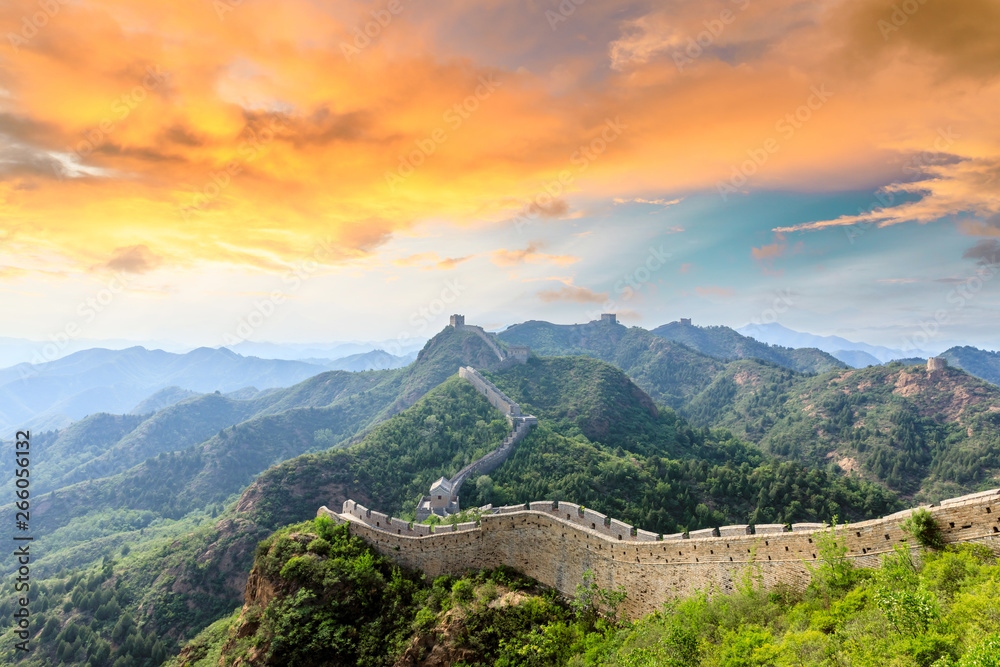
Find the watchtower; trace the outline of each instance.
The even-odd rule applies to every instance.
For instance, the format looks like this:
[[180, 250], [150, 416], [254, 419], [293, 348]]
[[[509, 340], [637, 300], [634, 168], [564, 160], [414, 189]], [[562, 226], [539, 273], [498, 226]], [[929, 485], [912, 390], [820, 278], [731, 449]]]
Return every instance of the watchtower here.
[[946, 358], [942, 357], [929, 357], [927, 363], [927, 368], [929, 371], [942, 370], [948, 366], [948, 362]]
[[459, 329], [465, 326], [465, 319], [464, 315], [455, 314], [450, 317], [449, 325], [455, 328]]
[[693, 321], [689, 318], [680, 318], [680, 324], [683, 325], [687, 326], [691, 326], [692, 322]]
[[612, 313], [602, 313], [599, 320], [603, 323], [616, 324], [617, 322], [616, 314]]
[[509, 356], [517, 363], [522, 364], [526, 364], [530, 356], [530, 347], [523, 345], [510, 345], [508, 348]]

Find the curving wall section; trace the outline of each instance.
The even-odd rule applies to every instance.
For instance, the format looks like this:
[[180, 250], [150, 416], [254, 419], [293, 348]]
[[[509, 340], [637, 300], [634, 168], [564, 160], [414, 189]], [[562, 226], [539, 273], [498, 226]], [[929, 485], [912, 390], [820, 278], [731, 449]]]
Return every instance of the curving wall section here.
[[[593, 571], [597, 585], [607, 588], [625, 587], [628, 596], [622, 608], [632, 618], [653, 612], [669, 599], [701, 590], [731, 592], [749, 564], [757, 569], [766, 588], [784, 584], [800, 589], [809, 583], [808, 565], [818, 560], [817, 532], [826, 529], [822, 524], [797, 525], [797, 530], [786, 531], [784, 526], [760, 526], [755, 534], [745, 525], [693, 531], [688, 539], [680, 535], [660, 535], [643, 531], [572, 503], [546, 501], [496, 509], [476, 523], [432, 527], [397, 520], [348, 500], [339, 514], [322, 506], [317, 514], [350, 524], [351, 532], [366, 539], [376, 550], [404, 566], [421, 570], [430, 576], [461, 573], [467, 570], [510, 566], [567, 595], [573, 595], [586, 569]], [[949, 500], [929, 509], [948, 543], [979, 542], [1000, 554], [1000, 489]], [[882, 518], [833, 528], [839, 542], [847, 547], [847, 557], [860, 567], [877, 567], [880, 557], [901, 543], [916, 549], [899, 526], [913, 509]]]

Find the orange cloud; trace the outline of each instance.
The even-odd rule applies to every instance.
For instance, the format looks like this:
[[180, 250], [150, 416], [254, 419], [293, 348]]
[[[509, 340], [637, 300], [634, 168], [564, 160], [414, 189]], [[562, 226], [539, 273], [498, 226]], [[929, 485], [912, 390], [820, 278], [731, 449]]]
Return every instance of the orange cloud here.
[[774, 243], [757, 248], [757, 247], [751, 248], [751, 252], [754, 259], [758, 261], [765, 261], [769, 262], [782, 256], [787, 248], [787, 243], [784, 242], [784, 237], [779, 235]]
[[542, 244], [535, 241], [522, 250], [516, 250], [498, 249], [491, 254], [491, 260], [499, 267], [510, 267], [525, 263], [550, 263], [561, 266], [574, 263], [579, 261], [579, 257], [567, 255], [554, 255], [538, 252]]
[[608, 301], [608, 297], [607, 293], [598, 293], [588, 288], [574, 285], [563, 285], [562, 287], [544, 290], [537, 293], [538, 298], [542, 301], [547, 303], [559, 301], [566, 301], [578, 303], [587, 303], [602, 304]]
[[[406, 9], [349, 59], [343, 47], [371, 17], [366, 3], [259, 0], [229, 6], [221, 17], [206, 0], [180, 0], [166, 4], [103, 0], [64, 4], [43, 26], [26, 29], [40, 8], [36, 0], [12, 0], [0, 6], [0, 33], [7, 36], [0, 79], [0, 200], [12, 250], [31, 249], [79, 271], [105, 265], [118, 249], [143, 245], [175, 265], [217, 262], [276, 273], [309, 256], [331, 265], [373, 255], [394, 235], [430, 218], [468, 226], [491, 224], [520, 214], [561, 220], [570, 217], [576, 198], [638, 200], [644, 193], [713, 190], [772, 138], [778, 147], [739, 189], [838, 190], [889, 186], [900, 192], [929, 192], [920, 202], [895, 207], [893, 213], [789, 227], [790, 231], [869, 221], [883, 225], [964, 211], [968, 233], [995, 234], [996, 194], [988, 175], [1000, 159], [1000, 130], [991, 116], [1000, 105], [1000, 25], [995, 2], [927, 3], [886, 36], [878, 22], [893, 15], [893, 0], [674, 3], [646, 11], [622, 0], [610, 0], [572, 15], [573, 26], [549, 31], [541, 4], [516, 12], [497, 0], [474, 5], [446, 0], [418, 12]], [[952, 126], [960, 138], [947, 151], [963, 161], [940, 166], [919, 184], [899, 184], [898, 165], [933, 141], [936, 128]], [[681, 69], [676, 58], [727, 8], [735, 16]], [[501, 250], [493, 258], [503, 266], [528, 260], [568, 264], [577, 258]], [[819, 84], [834, 95], [805, 122], [788, 124]]]
[[454, 268], [458, 265], [472, 258], [474, 256], [470, 255], [468, 256], [453, 258], [446, 258], [429, 267], [425, 267], [428, 269], [445, 270], [449, 270]]

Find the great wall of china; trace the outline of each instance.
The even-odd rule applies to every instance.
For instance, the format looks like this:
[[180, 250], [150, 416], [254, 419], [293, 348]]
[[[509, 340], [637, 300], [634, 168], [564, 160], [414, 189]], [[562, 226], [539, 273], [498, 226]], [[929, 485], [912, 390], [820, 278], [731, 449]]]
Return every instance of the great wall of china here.
[[[752, 565], [765, 589], [784, 584], [800, 590], [811, 580], [810, 565], [821, 558], [817, 537], [832, 529], [838, 545], [846, 548], [846, 558], [859, 567], [878, 567], [881, 556], [902, 545], [911, 550], [919, 550], [900, 525], [915, 509], [868, 521], [831, 527], [815, 523], [782, 524], [726, 526], [664, 536], [637, 528], [569, 502], [545, 501], [499, 508], [485, 508], [478, 522], [427, 525], [391, 517], [347, 499], [338, 513], [323, 505], [316, 514], [350, 526], [351, 532], [367, 540], [377, 551], [404, 567], [417, 569], [432, 577], [461, 574], [467, 571], [509, 566], [567, 595], [573, 595], [586, 570], [593, 572], [595, 585], [612, 590], [622, 585], [628, 594], [621, 610], [632, 619], [653, 612], [668, 600], [702, 591], [732, 592]], [[1000, 488], [942, 501], [928, 508], [947, 544], [981, 543], [1000, 555]], [[500, 447], [465, 467], [449, 480], [440, 479], [431, 490], [451, 490], [456, 510], [460, 484], [473, 474], [484, 474], [500, 466], [537, 419], [520, 414], [520, 407], [474, 369], [465, 366], [459, 373], [509, 418], [514, 430]], [[470, 330], [461, 316], [452, 316], [452, 326]], [[509, 358], [498, 345], [495, 351], [502, 362]]]
[[[512, 429], [500, 446], [464, 467], [450, 479], [440, 478], [431, 485], [430, 495], [420, 498], [416, 512], [416, 518], [419, 523], [434, 514], [443, 517], [460, 512], [459, 497], [460, 490], [466, 479], [476, 475], [483, 475], [493, 471], [505, 462], [517, 445], [538, 422], [534, 415], [522, 415], [519, 405], [511, 399], [475, 369], [470, 366], [459, 368], [459, 376], [467, 381], [478, 391], [486, 397], [490, 404], [503, 413]], [[480, 337], [498, 357], [501, 367], [527, 363], [530, 353], [528, 346], [511, 346], [509, 352], [500, 347], [493, 337], [480, 327], [465, 324], [463, 315], [451, 315], [450, 325], [457, 330], [470, 332]]]
[[[816, 538], [825, 528], [797, 524], [788, 533], [783, 525], [752, 534], [747, 526], [733, 526], [694, 532], [687, 540], [681, 536], [662, 536], [640, 530], [571, 503], [546, 501], [495, 509], [477, 522], [432, 527], [392, 518], [348, 500], [338, 514], [323, 506], [317, 514], [350, 525], [351, 532], [365, 539], [378, 551], [403, 566], [418, 569], [432, 577], [506, 565], [571, 596], [587, 570], [593, 571], [595, 584], [610, 590], [622, 585], [628, 594], [622, 611], [633, 618], [653, 612], [670, 599], [703, 591], [733, 592], [749, 564], [755, 566], [766, 589], [782, 583], [801, 590], [810, 580], [809, 566], [820, 557]], [[940, 528], [946, 543], [978, 542], [1000, 554], [1000, 489], [944, 501], [928, 509]], [[914, 510], [908, 510], [887, 517], [834, 527], [838, 543], [847, 547], [847, 558], [860, 567], [877, 567], [881, 555], [901, 544], [918, 550], [899, 525]]]

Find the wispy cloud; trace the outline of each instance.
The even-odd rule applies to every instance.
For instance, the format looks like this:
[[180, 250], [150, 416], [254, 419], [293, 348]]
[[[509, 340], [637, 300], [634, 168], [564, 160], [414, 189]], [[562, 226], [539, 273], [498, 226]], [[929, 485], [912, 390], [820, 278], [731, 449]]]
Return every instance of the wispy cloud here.
[[502, 248], [495, 251], [491, 254], [491, 261], [499, 267], [511, 267], [526, 263], [549, 263], [562, 266], [577, 262], [581, 258], [570, 255], [555, 255], [539, 252], [544, 245], [540, 242], [532, 242], [523, 249], [511, 250]]
[[538, 298], [543, 302], [548, 303], [560, 301], [565, 301], [584, 304], [601, 304], [607, 302], [608, 298], [607, 293], [598, 293], [586, 287], [571, 285], [564, 285], [557, 288], [542, 290], [537, 293]]
[[699, 296], [712, 296], [716, 297], [729, 298], [735, 295], [735, 291], [730, 288], [715, 286], [699, 286], [694, 289]]

